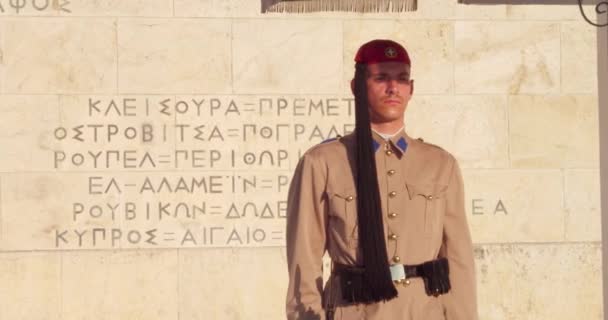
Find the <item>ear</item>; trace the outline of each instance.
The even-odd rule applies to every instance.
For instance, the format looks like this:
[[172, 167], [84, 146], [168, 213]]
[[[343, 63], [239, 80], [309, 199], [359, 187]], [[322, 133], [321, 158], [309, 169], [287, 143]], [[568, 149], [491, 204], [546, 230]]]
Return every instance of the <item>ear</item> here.
[[414, 81], [412, 78], [410, 86], [411, 87], [410, 91], [410, 95], [412, 95], [414, 90]]
[[351, 92], [354, 94], [352, 95], [356, 94], [354, 92], [354, 79], [351, 79], [350, 86], [351, 88]]

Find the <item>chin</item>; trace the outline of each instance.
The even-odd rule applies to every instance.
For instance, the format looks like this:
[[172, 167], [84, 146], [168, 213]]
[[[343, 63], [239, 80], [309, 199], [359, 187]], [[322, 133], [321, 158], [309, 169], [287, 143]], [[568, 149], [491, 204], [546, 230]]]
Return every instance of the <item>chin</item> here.
[[398, 118], [400, 117], [383, 117], [375, 119], [375, 122], [380, 123], [387, 123], [394, 122], [400, 119]]

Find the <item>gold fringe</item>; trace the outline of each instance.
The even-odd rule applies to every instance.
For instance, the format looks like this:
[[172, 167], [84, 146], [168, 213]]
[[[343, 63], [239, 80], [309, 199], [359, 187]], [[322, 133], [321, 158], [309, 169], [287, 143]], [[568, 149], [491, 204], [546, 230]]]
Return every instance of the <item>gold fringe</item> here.
[[283, 0], [276, 3], [265, 9], [265, 12], [279, 12], [302, 13], [309, 12], [332, 11], [367, 12], [392, 12], [417, 11], [417, 0]]

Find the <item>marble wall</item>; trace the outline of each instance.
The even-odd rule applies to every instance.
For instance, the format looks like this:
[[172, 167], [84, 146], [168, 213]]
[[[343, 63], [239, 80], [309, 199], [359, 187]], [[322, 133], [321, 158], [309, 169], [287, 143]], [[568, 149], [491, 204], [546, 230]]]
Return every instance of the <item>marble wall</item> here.
[[448, 149], [460, 160], [465, 180], [467, 212], [475, 246], [481, 320], [518, 319], [602, 319], [596, 28], [584, 22], [577, 5], [466, 5], [444, 0], [419, 0], [418, 11], [403, 13], [368, 13], [330, 12], [297, 14], [261, 14], [259, 0], [150, 0], [0, 1], [0, 309], [0, 319], [130, 319], [283, 319], [287, 279], [284, 234], [286, 190], [300, 153], [324, 139], [353, 130], [354, 112], [349, 82], [353, 74], [353, 57], [359, 45], [372, 38], [391, 38], [404, 44], [411, 54], [416, 89], [405, 116], [408, 133]]

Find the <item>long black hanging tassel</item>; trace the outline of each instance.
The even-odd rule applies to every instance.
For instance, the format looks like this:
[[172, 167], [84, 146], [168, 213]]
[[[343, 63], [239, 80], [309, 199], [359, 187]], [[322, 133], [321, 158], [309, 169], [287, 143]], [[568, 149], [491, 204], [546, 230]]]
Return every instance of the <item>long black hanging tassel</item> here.
[[376, 166], [371, 133], [366, 83], [366, 72], [367, 66], [363, 64], [357, 64], [355, 74], [355, 123], [356, 153], [357, 210], [359, 245], [362, 249], [364, 269], [363, 276], [364, 287], [370, 289], [363, 292], [363, 302], [370, 303], [389, 300], [397, 296], [397, 291], [393, 284], [390, 271], [383, 224]]

